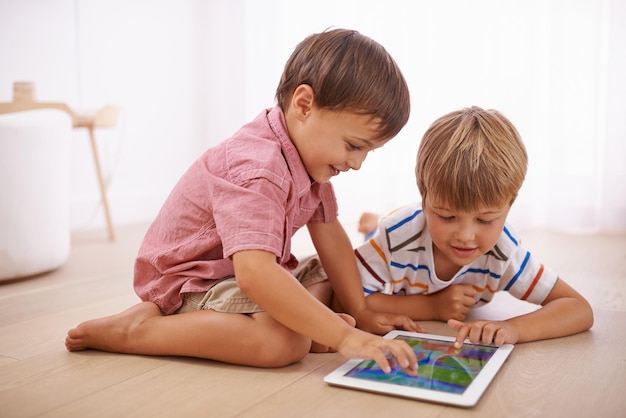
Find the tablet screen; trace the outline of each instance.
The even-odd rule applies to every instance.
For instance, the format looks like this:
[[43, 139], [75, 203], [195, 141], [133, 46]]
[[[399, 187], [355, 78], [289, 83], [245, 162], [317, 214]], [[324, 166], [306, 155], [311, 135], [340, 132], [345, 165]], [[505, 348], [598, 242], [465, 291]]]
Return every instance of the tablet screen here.
[[469, 344], [464, 344], [459, 348], [454, 347], [454, 341], [427, 339], [399, 335], [394, 339], [403, 339], [411, 346], [417, 355], [418, 363], [418, 376], [411, 376], [402, 371], [397, 365], [392, 364], [393, 371], [387, 375], [373, 360], [364, 360], [345, 374], [346, 376], [373, 381], [434, 390], [460, 394], [464, 392], [491, 358], [498, 347]]
[[386, 375], [373, 360], [354, 359], [349, 360], [326, 376], [323, 381], [334, 385], [374, 392], [467, 407], [475, 405], [506, 360], [513, 349], [513, 344], [504, 344], [498, 347], [471, 343], [467, 341], [459, 348], [454, 347], [455, 337], [394, 330], [385, 335], [384, 338], [404, 340], [412, 347], [418, 360], [417, 376], [408, 375], [390, 359], [392, 371]]

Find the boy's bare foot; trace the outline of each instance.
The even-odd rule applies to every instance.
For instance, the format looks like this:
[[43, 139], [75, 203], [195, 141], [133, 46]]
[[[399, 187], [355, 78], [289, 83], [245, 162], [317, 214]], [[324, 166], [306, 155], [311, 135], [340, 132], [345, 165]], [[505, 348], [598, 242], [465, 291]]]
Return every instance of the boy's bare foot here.
[[65, 344], [68, 351], [78, 351], [88, 349], [93, 349], [110, 352], [132, 353], [131, 341], [128, 337], [133, 328], [151, 318], [162, 315], [158, 307], [154, 303], [148, 302], [142, 302], [120, 313], [110, 316], [87, 321], [68, 331]]
[[368, 212], [364, 212], [361, 216], [359, 220], [358, 227], [358, 232], [363, 234], [367, 234], [373, 231], [377, 228], [380, 215], [374, 213]]
[[[313, 353], [319, 353], [336, 352], [337, 350], [326, 345], [323, 345], [313, 341], [311, 345], [310, 352]], [[353, 327], [357, 326], [356, 325], [356, 320], [350, 315], [343, 313], [337, 313], [337, 315], [341, 317], [344, 321]]]

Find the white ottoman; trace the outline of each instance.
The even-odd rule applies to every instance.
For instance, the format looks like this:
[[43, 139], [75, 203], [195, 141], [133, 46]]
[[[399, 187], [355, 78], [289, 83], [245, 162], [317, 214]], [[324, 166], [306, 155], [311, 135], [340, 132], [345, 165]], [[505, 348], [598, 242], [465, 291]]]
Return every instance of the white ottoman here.
[[55, 109], [41, 109], [0, 115], [0, 281], [4, 281], [31, 276], [56, 269], [68, 259], [70, 248], [69, 203], [70, 169], [70, 142], [72, 134], [72, 118], [68, 113]]

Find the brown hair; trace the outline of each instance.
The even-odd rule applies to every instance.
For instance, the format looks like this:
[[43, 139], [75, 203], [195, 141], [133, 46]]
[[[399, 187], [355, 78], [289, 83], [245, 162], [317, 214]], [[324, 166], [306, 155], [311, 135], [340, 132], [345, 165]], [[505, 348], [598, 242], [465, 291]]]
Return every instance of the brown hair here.
[[355, 113], [371, 115], [373, 119], [380, 121], [379, 133], [381, 139], [388, 139], [396, 136], [408, 120], [410, 109], [409, 91], [404, 77], [393, 59], [383, 47], [371, 39], [354, 30], [336, 29], [308, 36], [295, 49], [286, 64], [276, 92], [276, 101], [284, 111], [296, 88], [304, 83], [313, 89], [315, 96], [315, 104], [318, 108], [336, 111], [351, 111]]
[[429, 194], [432, 202], [444, 203], [457, 210], [471, 211], [477, 209], [482, 205], [489, 207], [499, 207], [513, 203], [524, 180], [527, 169], [527, 154], [519, 133], [511, 122], [496, 110], [485, 110], [475, 106], [450, 113], [436, 120], [428, 129], [424, 135], [418, 151], [415, 174], [419, 190], [423, 200]]

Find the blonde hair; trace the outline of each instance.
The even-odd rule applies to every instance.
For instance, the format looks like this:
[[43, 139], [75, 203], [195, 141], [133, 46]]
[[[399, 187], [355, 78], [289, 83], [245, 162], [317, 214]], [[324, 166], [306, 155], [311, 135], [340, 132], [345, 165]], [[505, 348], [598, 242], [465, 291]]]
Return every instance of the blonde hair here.
[[527, 169], [527, 153], [518, 131], [508, 119], [496, 110], [485, 110], [476, 106], [449, 113], [436, 120], [428, 129], [424, 135], [418, 151], [415, 173], [418, 187], [423, 200], [428, 196], [431, 202], [448, 205], [453, 209], [467, 211], [476, 210], [480, 207], [501, 207], [513, 203], [524, 180]]
[[333, 111], [350, 111], [355, 113], [369, 115], [380, 122], [378, 135], [380, 139], [389, 139], [395, 136], [408, 121], [410, 110], [410, 99], [408, 87], [402, 73], [393, 59], [382, 46], [370, 38], [354, 30], [336, 29], [308, 36], [295, 49], [286, 64], [276, 91], [276, 101], [284, 111], [296, 88], [302, 84], [309, 85], [314, 90], [316, 107]]

